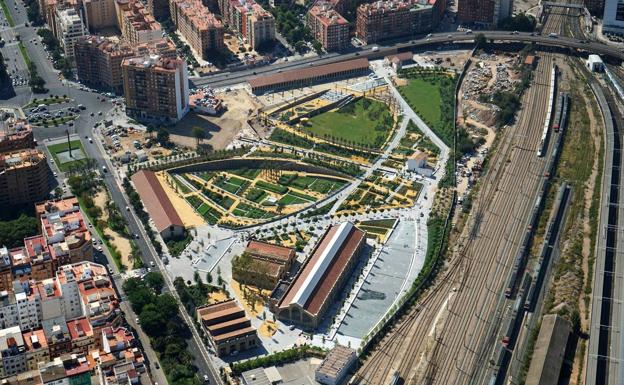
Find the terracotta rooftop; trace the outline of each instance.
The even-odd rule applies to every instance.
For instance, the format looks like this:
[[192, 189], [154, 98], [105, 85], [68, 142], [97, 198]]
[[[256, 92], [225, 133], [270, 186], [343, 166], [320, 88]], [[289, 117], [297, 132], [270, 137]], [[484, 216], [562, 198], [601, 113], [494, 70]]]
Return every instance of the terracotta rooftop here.
[[316, 18], [323, 24], [327, 26], [332, 25], [346, 25], [350, 23], [339, 13], [333, 9], [333, 4], [329, 2], [317, 2], [314, 6], [310, 8], [309, 12], [312, 16]]
[[289, 261], [294, 257], [295, 253], [294, 249], [259, 241], [251, 240], [247, 245], [245, 252], [256, 255], [264, 256], [275, 259], [281, 260], [285, 262]]
[[[307, 260], [281, 300], [279, 306], [286, 307], [297, 301], [299, 293], [306, 292], [310, 294], [300, 297], [306, 300], [302, 307], [312, 314], [318, 314], [323, 304], [327, 301], [332, 288], [353, 256], [357, 246], [365, 239], [365, 232], [354, 226], [349, 226], [348, 233], [340, 245], [334, 244], [342, 225], [335, 225], [329, 228], [317, 245], [311, 257]], [[322, 258], [330, 258], [326, 267], [317, 283], [310, 279], [318, 272], [318, 266], [323, 263]], [[326, 251], [332, 247], [337, 247], [332, 255], [327, 255]], [[305, 287], [309, 284], [315, 287]]]
[[178, 226], [184, 226], [182, 221], [157, 178], [155, 173], [151, 171], [141, 170], [133, 175], [131, 179], [145, 207], [159, 232], [164, 230], [173, 225]]
[[252, 88], [263, 87], [284, 83], [317, 78], [321, 76], [352, 70], [368, 68], [369, 66], [368, 60], [364, 58], [358, 58], [358, 59], [310, 67], [296, 69], [270, 75], [262, 75], [250, 80], [249, 83]]

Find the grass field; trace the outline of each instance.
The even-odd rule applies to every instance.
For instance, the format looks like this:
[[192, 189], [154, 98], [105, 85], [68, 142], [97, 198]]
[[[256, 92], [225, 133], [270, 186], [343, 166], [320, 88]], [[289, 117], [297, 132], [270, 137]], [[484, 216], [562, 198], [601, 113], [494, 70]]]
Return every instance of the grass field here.
[[405, 86], [399, 87], [401, 93], [410, 105], [418, 108], [415, 112], [419, 115], [431, 126], [437, 125], [440, 120], [440, 116], [441, 112], [440, 107], [441, 100], [439, 86], [428, 82], [420, 78], [409, 79], [409, 84]]
[[[76, 166], [85, 162], [87, 158], [63, 163], [60, 162], [57, 154], [67, 151], [69, 148], [68, 143], [64, 142], [48, 146], [48, 150], [49, 150], [58, 168], [62, 171], [67, 171]], [[86, 155], [86, 154], [80, 140], [72, 140], [69, 144], [73, 150], [77, 149]]]
[[260, 181], [256, 181], [255, 186], [274, 193], [283, 194], [287, 192], [288, 190], [286, 187], [273, 184], [268, 182], [262, 181], [258, 180]]
[[[337, 111], [332, 111], [320, 114], [309, 119], [304, 129], [318, 137], [333, 142], [346, 142], [347, 144], [364, 145], [380, 148], [385, 141], [392, 128], [392, 119], [388, 107], [380, 102], [367, 99], [360, 99], [355, 102], [351, 103]], [[387, 124], [389, 116], [390, 124]], [[370, 105], [365, 109], [366, 104]]]
[[246, 204], [241, 202], [240, 201], [232, 213], [235, 215], [255, 219], [270, 218], [274, 215], [265, 211]]

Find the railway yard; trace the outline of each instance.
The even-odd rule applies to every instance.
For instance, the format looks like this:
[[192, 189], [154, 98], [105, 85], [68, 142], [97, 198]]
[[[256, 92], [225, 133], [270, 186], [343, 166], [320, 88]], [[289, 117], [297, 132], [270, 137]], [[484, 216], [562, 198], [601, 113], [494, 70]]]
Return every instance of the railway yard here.
[[[574, 323], [579, 304], [560, 303], [562, 275], [566, 276], [567, 257], [560, 260], [562, 254], [572, 254], [573, 226], [566, 222], [568, 214], [583, 222], [591, 220], [577, 210], [590, 210], [583, 198], [592, 196], [598, 188], [593, 182], [568, 184], [561, 177], [569, 171], [558, 169], [563, 150], [570, 152], [571, 143], [565, 144], [567, 133], [574, 107], [574, 124], [578, 124], [579, 111], [584, 111], [587, 97], [575, 92], [575, 100], [567, 92], [576, 76], [589, 76], [563, 55], [547, 52], [535, 52], [539, 59], [531, 84], [522, 97], [522, 106], [514, 125], [497, 134], [494, 151], [487, 161], [487, 171], [476, 185], [472, 208], [460, 233], [452, 232], [449, 244], [454, 246], [448, 253], [444, 268], [433, 285], [420, 296], [415, 305], [403, 314], [386, 335], [377, 340], [352, 380], [355, 384], [388, 384], [402, 381], [406, 384], [524, 383], [542, 313], [562, 314]], [[587, 383], [615, 383], [615, 377], [621, 377], [619, 359], [606, 350], [622, 347], [619, 337], [609, 326], [611, 317], [621, 321], [620, 305], [610, 299], [617, 285], [608, 272], [613, 271], [616, 252], [609, 251], [617, 242], [617, 209], [610, 209], [605, 237], [611, 246], [598, 247], [598, 253], [607, 251], [605, 263], [598, 262], [596, 274], [604, 274], [604, 286], [596, 300], [602, 301], [602, 312], [593, 307], [594, 315], [584, 314], [574, 327], [589, 332], [589, 322], [600, 324], [595, 350], [585, 351], [586, 340], [574, 341], [570, 361], [563, 373], [572, 384], [585, 377], [585, 355], [589, 353]], [[578, 9], [556, 8], [543, 19], [542, 34], [556, 33], [562, 36], [583, 37]], [[611, 182], [611, 202], [617, 203], [617, 183]], [[591, 292], [591, 266], [582, 279]], [[578, 268], [587, 271], [586, 261], [579, 261]], [[594, 161], [592, 177], [599, 182]], [[582, 295], [579, 289], [575, 297], [580, 304]], [[606, 97], [610, 104], [616, 104], [613, 98]]]

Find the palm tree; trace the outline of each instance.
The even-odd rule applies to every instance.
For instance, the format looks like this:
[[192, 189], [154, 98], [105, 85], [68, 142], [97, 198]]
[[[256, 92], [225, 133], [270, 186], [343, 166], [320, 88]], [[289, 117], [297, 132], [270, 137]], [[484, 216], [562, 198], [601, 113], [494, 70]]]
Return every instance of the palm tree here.
[[192, 135], [196, 138], [197, 144], [198, 147], [200, 143], [204, 138], [205, 140], [205, 131], [200, 127], [196, 126], [192, 128]]

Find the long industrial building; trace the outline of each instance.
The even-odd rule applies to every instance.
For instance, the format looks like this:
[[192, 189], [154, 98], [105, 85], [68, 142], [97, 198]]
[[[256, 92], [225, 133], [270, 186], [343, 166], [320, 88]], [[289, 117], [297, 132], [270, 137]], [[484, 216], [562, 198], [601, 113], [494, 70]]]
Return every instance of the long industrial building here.
[[362, 58], [357, 59], [305, 68], [300, 68], [269, 75], [265, 75], [249, 80], [249, 84], [253, 93], [257, 94], [313, 85], [365, 74], [369, 72], [369, 64], [367, 59]]
[[366, 233], [348, 222], [330, 227], [316, 246], [310, 258], [305, 262], [300, 271], [291, 283], [281, 282], [271, 294], [270, 303], [271, 311], [280, 319], [295, 323], [306, 329], [313, 329], [318, 326], [328, 308], [340, 292], [344, 284], [349, 278], [365, 243]]

